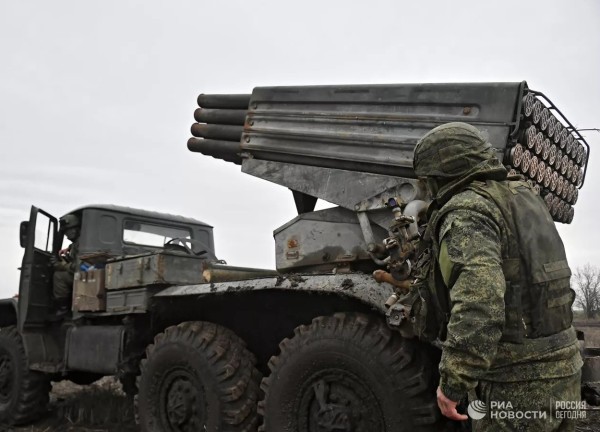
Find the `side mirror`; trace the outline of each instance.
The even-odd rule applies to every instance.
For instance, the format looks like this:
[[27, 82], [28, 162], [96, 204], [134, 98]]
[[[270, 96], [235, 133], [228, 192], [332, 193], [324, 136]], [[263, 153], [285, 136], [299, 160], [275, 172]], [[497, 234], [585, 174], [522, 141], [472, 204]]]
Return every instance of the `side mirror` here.
[[29, 221], [22, 221], [20, 225], [20, 234], [19, 232], [20, 240], [20, 246], [25, 249], [27, 242], [27, 238], [29, 223]]

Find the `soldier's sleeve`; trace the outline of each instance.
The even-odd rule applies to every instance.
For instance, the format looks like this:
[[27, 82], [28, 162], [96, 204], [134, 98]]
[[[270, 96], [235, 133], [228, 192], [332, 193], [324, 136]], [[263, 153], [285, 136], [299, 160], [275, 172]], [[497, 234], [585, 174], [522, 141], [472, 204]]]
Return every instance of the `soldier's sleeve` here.
[[504, 304], [505, 282], [502, 270], [501, 235], [498, 226], [491, 218], [474, 211], [459, 209], [449, 213], [441, 224], [439, 239], [441, 243], [439, 260], [441, 273], [447, 288], [450, 289], [451, 313], [440, 366], [440, 386], [442, 391], [449, 399], [457, 401], [463, 398], [469, 390], [475, 388], [479, 380], [489, 368], [497, 350], [497, 345], [502, 333], [505, 318]]
[[68, 265], [68, 271], [73, 274], [78, 270], [77, 262], [78, 256], [77, 258], [78, 252], [78, 241], [71, 243], [68, 248], [69, 250], [69, 255], [71, 259], [70, 263]]

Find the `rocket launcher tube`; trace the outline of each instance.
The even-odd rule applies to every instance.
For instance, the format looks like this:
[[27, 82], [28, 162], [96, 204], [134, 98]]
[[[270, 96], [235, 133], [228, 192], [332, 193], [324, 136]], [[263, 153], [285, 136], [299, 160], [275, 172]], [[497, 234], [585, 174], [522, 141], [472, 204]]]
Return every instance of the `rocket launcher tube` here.
[[208, 139], [204, 139], [190, 138], [188, 141], [188, 149], [193, 152], [198, 152], [203, 154], [209, 156], [239, 165], [243, 162], [239, 154], [240, 150], [239, 143], [228, 141], [224, 141]]
[[[507, 83], [473, 83], [268, 87], [256, 87], [251, 95], [200, 95], [198, 101], [201, 108], [196, 114], [199, 121], [207, 124], [194, 126], [195, 134], [205, 140], [191, 139], [188, 146], [191, 150], [242, 165], [243, 172], [281, 185], [315, 198], [320, 198], [352, 210], [368, 211], [377, 206], [376, 197], [386, 192], [416, 195], [415, 174], [412, 167], [414, 147], [420, 138], [435, 126], [454, 121], [466, 122], [478, 128], [495, 149], [500, 160], [531, 179], [532, 185], [544, 196], [558, 188], [558, 176], [580, 187], [587, 171], [589, 147], [585, 140], [555, 106], [541, 93], [528, 89], [526, 82]], [[246, 111], [242, 134], [228, 126], [242, 126], [239, 111]], [[575, 201], [575, 194], [558, 194], [557, 200]], [[565, 222], [566, 218], [556, 217], [557, 221]]]
[[250, 94], [199, 94], [197, 101], [199, 106], [203, 108], [230, 109], [242, 109], [247, 110], [250, 102]]
[[200, 123], [205, 123], [227, 125], [234, 125], [243, 126], [247, 111], [246, 109], [213, 109], [197, 108], [194, 113], [195, 120]]

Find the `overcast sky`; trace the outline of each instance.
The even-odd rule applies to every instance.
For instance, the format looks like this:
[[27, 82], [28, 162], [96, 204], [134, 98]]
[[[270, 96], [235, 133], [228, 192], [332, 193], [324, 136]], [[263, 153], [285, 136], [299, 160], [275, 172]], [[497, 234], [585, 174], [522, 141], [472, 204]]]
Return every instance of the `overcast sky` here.
[[[0, 296], [9, 296], [18, 291], [18, 270], [22, 256], [18, 240], [19, 221], [27, 219], [32, 203], [58, 216], [87, 203], [112, 203], [194, 217], [214, 225], [217, 255], [235, 265], [274, 267], [272, 231], [296, 215], [291, 193], [287, 189], [241, 173], [239, 167], [186, 150], [198, 93], [250, 93], [254, 86], [431, 82], [528, 81], [530, 87], [546, 93], [577, 127], [600, 127], [600, 2], [592, 0], [566, 1], [309, 1], [296, 2], [274, 1], [4, 1], [0, 1], [0, 234], [3, 244], [0, 254]], [[572, 268], [588, 262], [600, 265], [600, 229], [598, 224], [600, 183], [600, 133], [587, 132], [592, 151], [587, 180], [576, 206], [574, 224], [560, 227]]]

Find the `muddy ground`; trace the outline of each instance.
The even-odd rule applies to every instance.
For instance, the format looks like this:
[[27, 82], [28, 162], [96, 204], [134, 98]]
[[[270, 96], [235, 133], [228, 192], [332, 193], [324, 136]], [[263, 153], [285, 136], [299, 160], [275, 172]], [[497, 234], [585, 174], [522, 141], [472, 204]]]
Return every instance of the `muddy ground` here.
[[[134, 423], [133, 401], [122, 392], [119, 384], [111, 376], [89, 386], [79, 386], [67, 381], [54, 384], [51, 399], [50, 408], [46, 417], [35, 425], [10, 429], [0, 427], [0, 432], [132, 432], [137, 430]], [[587, 418], [578, 423], [577, 432], [600, 432], [600, 409], [595, 409], [587, 412]]]
[[53, 384], [48, 414], [35, 425], [10, 429], [4, 429], [0, 428], [0, 432], [132, 432], [137, 430], [134, 421], [133, 400], [122, 392], [119, 382], [111, 377], [107, 377], [89, 386], [81, 386], [65, 381]]

